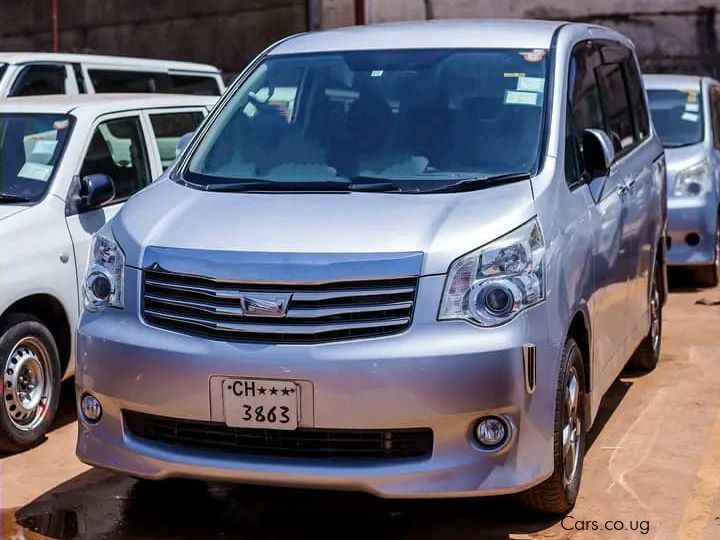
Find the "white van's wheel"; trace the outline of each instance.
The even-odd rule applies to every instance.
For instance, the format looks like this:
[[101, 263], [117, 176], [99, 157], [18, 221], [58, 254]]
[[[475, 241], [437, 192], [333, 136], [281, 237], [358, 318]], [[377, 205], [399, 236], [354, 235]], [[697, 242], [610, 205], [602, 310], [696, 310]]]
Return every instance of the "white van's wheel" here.
[[26, 450], [40, 442], [51, 425], [57, 411], [60, 391], [60, 369], [59, 354], [53, 336], [44, 324], [36, 318], [29, 315], [11, 315], [0, 328], [0, 365], [2, 369], [3, 403], [0, 407], [0, 450], [14, 452]]
[[584, 408], [584, 388], [585, 378], [582, 353], [575, 340], [571, 336], [566, 342], [563, 353], [556, 399], [554, 442], [554, 470], [552, 476], [537, 486], [519, 495], [520, 504], [536, 512], [551, 514], [564, 514], [574, 506], [578, 494], [582, 473], [586, 440], [586, 427], [583, 414]]

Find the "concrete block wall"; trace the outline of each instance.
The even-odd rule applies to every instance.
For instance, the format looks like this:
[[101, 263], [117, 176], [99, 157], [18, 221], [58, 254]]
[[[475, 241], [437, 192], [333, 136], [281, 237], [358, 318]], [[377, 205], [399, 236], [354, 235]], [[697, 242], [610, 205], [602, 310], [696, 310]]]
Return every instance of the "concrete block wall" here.
[[[290, 34], [305, 31], [308, 19], [306, 0], [59, 0], [60, 49], [65, 52], [86, 52], [152, 57], [213, 63], [228, 73], [236, 73], [256, 54], [274, 41]], [[0, 0], [0, 51], [49, 51], [52, 47], [50, 0]]]
[[[611, 26], [629, 36], [636, 44], [644, 69], [651, 71], [680, 71], [720, 76], [720, 54], [718, 47], [720, 28], [720, 2], [716, 0], [429, 0], [435, 18], [477, 18], [488, 17], [541, 18], [567, 20], [582, 20]], [[367, 17], [370, 22], [382, 22], [425, 18], [427, 0], [365, 0], [367, 7]], [[346, 13], [352, 14], [352, 6]]]

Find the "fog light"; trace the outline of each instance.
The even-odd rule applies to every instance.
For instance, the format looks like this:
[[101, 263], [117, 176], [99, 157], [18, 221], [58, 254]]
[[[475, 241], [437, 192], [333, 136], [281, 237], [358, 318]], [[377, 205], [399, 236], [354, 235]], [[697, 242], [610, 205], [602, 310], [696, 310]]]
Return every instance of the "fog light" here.
[[688, 246], [695, 247], [699, 245], [700, 241], [700, 236], [696, 233], [690, 233], [686, 235], [685, 240]]
[[498, 417], [490, 416], [479, 420], [475, 429], [475, 435], [478, 441], [482, 446], [490, 448], [498, 447], [506, 441], [509, 430], [505, 421]]
[[84, 394], [81, 399], [81, 412], [85, 420], [91, 423], [98, 422], [102, 415], [102, 407], [98, 399], [89, 394]]

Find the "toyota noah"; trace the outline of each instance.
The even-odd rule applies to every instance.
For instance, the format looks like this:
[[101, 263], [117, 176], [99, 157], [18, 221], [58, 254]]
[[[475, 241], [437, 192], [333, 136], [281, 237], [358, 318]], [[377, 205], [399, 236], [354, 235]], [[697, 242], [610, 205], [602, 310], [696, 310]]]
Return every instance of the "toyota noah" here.
[[620, 34], [597, 26], [529, 21], [471, 21], [394, 24], [300, 35], [278, 43], [255, 60], [222, 99], [167, 174], [126, 204], [119, 214], [95, 236], [85, 281], [85, 310], [77, 333], [77, 394], [81, 418], [77, 452], [84, 462], [146, 479], [181, 477], [273, 485], [363, 491], [384, 497], [450, 497], [515, 493], [532, 508], [557, 513], [570, 509], [578, 493], [587, 434], [604, 393], [630, 358], [639, 369], [651, 370], [658, 360], [664, 297], [665, 168], [662, 145], [651, 128], [643, 85], [632, 44]]

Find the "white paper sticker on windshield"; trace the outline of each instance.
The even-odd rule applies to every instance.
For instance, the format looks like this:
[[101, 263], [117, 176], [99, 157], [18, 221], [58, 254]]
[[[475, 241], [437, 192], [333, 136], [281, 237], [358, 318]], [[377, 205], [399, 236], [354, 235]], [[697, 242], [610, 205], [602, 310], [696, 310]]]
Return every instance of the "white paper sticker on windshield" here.
[[700, 107], [698, 103], [686, 103], [685, 107], [685, 111], [688, 112], [694, 113], [698, 113], [700, 109]]
[[544, 91], [545, 83], [545, 79], [537, 77], [518, 77], [517, 91], [523, 91], [538, 92], [542, 93]]
[[699, 119], [699, 115], [698, 114], [686, 112], [681, 117], [682, 120], [690, 122], [697, 123]]
[[540, 102], [539, 98], [540, 94], [534, 92], [518, 91], [506, 91], [504, 103], [506, 104], [521, 105], [537, 106]]
[[34, 145], [32, 151], [33, 154], [53, 154], [57, 145], [57, 141], [53, 140], [37, 140]]
[[46, 182], [50, 177], [53, 170], [53, 166], [38, 163], [28, 162], [23, 165], [18, 174], [19, 177]]

